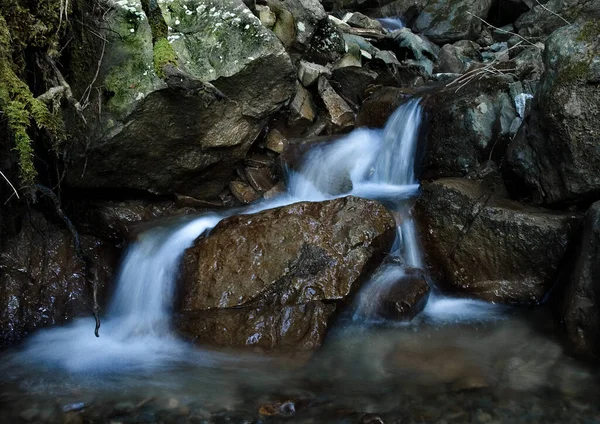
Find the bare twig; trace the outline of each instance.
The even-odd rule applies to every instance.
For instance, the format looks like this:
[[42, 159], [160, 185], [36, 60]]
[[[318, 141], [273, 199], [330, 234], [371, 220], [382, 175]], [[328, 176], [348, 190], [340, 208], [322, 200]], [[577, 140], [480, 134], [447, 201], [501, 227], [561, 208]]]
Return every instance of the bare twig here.
[[540, 47], [536, 45], [536, 44], [522, 36], [514, 32], [504, 30], [493, 25], [486, 21], [480, 17], [472, 13], [467, 11], [466, 13], [478, 19], [485, 24], [492, 28], [504, 33], [509, 34], [516, 36], [527, 43], [538, 48], [540, 48]]
[[98, 65], [94, 76], [92, 80], [84, 92], [80, 100], [80, 104], [84, 104], [83, 105], [82, 109], [85, 109], [89, 104], [89, 99], [91, 92], [92, 88], [98, 77], [101, 67], [105, 50], [106, 44], [106, 40], [104, 40], [100, 57], [98, 61]]
[[542, 8], [555, 16], [559, 18], [563, 21], [568, 25], [570, 25], [572, 24], [563, 17], [557, 13], [551, 10], [544, 5], [539, 2], [539, 0], [536, 0], [536, 3]]
[[14, 192], [18, 199], [20, 199], [20, 197], [16, 189], [12, 183], [10, 181], [1, 170], [0, 173], [0, 174], [4, 179], [10, 186]]

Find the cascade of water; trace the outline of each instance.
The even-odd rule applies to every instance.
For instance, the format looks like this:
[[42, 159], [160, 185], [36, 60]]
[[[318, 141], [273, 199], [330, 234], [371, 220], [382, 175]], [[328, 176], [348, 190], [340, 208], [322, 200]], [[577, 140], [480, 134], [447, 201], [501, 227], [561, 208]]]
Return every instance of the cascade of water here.
[[393, 31], [398, 30], [404, 28], [404, 23], [402, 19], [398, 17], [388, 17], [384, 18], [380, 18], [376, 19], [382, 24], [382, 26], [390, 31]]
[[[66, 327], [45, 330], [30, 338], [23, 353], [25, 359], [38, 363], [48, 363], [72, 371], [92, 371], [122, 369], [136, 366], [149, 367], [187, 355], [187, 345], [177, 340], [170, 332], [170, 319], [176, 275], [179, 261], [185, 250], [196, 238], [212, 228], [228, 214], [206, 214], [175, 227], [154, 229], [142, 234], [128, 249], [119, 271], [113, 300], [104, 319], [100, 338], [95, 338], [90, 330], [94, 325], [87, 319], [79, 320]], [[349, 194], [376, 199], [384, 199], [397, 207], [400, 218], [397, 243], [404, 261], [408, 266], [421, 267], [421, 262], [415, 227], [409, 212], [398, 207], [403, 200], [413, 195], [419, 187], [414, 174], [414, 163], [421, 117], [421, 109], [418, 98], [402, 104], [391, 118], [383, 131], [360, 129], [333, 143], [313, 149], [306, 158], [302, 168], [289, 177], [287, 195], [247, 209], [242, 213], [252, 213], [301, 201], [319, 201]], [[379, 279], [388, 285], [391, 277], [382, 272]], [[370, 286], [379, 284], [375, 280]]]

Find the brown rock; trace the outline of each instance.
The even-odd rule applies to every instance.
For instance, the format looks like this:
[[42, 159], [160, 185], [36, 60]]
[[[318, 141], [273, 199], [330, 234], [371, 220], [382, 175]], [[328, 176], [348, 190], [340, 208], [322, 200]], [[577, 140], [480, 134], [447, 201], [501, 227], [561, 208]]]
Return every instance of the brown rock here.
[[241, 181], [230, 181], [229, 186], [230, 190], [234, 197], [244, 204], [249, 204], [261, 197], [252, 186], [245, 182]]
[[407, 99], [415, 92], [409, 89], [392, 87], [383, 87], [368, 97], [362, 104], [356, 120], [356, 126], [361, 127], [380, 128], [384, 127], [388, 119], [395, 110]]
[[295, 96], [293, 100], [290, 105], [290, 111], [291, 117], [293, 121], [305, 121], [312, 122], [315, 117], [315, 109], [311, 94], [301, 85], [297, 83], [297, 91]]
[[[76, 255], [73, 238], [70, 232], [47, 221], [44, 216], [36, 212], [31, 212], [23, 221], [21, 232], [9, 240], [5, 240], [0, 251], [0, 347], [12, 345], [34, 330], [52, 324], [62, 324], [77, 316], [91, 316], [92, 306], [92, 286], [86, 275], [86, 266]], [[107, 285], [111, 278], [116, 264], [117, 254], [116, 249], [95, 238], [84, 235], [81, 238], [82, 249], [90, 258], [98, 273], [100, 304], [104, 303]], [[93, 332], [94, 328], [90, 327], [89, 332]]]
[[266, 138], [266, 148], [274, 152], [278, 153], [282, 153], [284, 149], [285, 138], [278, 129], [272, 129], [268, 134]]
[[269, 169], [267, 168], [249, 168], [251, 167], [245, 169], [245, 173], [249, 183], [259, 194], [263, 194], [272, 188], [274, 184], [273, 178]]
[[561, 213], [530, 207], [502, 198], [487, 190], [478, 182], [456, 178], [447, 178], [426, 185], [416, 204], [417, 215], [421, 225], [424, 248], [432, 275], [445, 289], [464, 293], [484, 300], [505, 303], [535, 304], [540, 302], [554, 283], [557, 271], [580, 222], [580, 216], [572, 213]]
[[[222, 319], [218, 314], [208, 315], [205, 311], [231, 309], [230, 314], [245, 314], [254, 308], [263, 307], [264, 321], [272, 324], [278, 322], [277, 316], [289, 310], [281, 307], [303, 305], [318, 301], [348, 301], [364, 277], [392, 245], [395, 234], [395, 223], [388, 211], [379, 202], [350, 197], [323, 202], [303, 202], [250, 215], [242, 215], [225, 219], [218, 224], [207, 238], [200, 239], [184, 254], [178, 308], [187, 318], [202, 313], [207, 326], [209, 318], [216, 322]], [[205, 336], [191, 334], [185, 317], [179, 327], [187, 330], [186, 334], [202, 344]], [[230, 342], [234, 345], [246, 345], [246, 339], [238, 338]], [[227, 318], [227, 322], [246, 322], [240, 318]], [[298, 317], [303, 309], [289, 309]], [[260, 327], [263, 333], [271, 331], [271, 326]], [[320, 305], [323, 314], [330, 310]], [[210, 339], [221, 338], [226, 336], [212, 335]], [[250, 330], [239, 329], [241, 335]], [[290, 320], [289, 325], [297, 325]]]

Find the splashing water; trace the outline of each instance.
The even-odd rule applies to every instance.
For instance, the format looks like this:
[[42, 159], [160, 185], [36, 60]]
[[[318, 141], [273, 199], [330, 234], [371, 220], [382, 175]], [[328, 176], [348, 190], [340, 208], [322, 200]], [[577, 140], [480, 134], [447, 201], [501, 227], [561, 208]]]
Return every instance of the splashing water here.
[[377, 18], [377, 20], [381, 23], [384, 28], [390, 31], [393, 31], [401, 29], [405, 27], [404, 23], [402, 19], [398, 17], [388, 17], [384, 18]]

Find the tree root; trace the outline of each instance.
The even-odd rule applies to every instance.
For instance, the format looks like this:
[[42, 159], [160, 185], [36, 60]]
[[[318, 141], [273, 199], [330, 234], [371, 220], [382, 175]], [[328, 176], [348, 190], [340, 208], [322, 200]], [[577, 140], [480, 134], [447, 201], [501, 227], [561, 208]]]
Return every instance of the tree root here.
[[92, 261], [89, 255], [85, 253], [81, 245], [81, 239], [79, 234], [73, 223], [66, 215], [61, 206], [60, 201], [56, 194], [49, 188], [40, 184], [35, 184], [34, 188], [43, 195], [52, 201], [57, 214], [64, 222], [73, 237], [76, 254], [80, 260], [84, 263], [86, 277], [91, 280], [92, 291], [93, 313], [95, 320], [95, 328], [94, 333], [96, 337], [99, 337], [99, 330], [101, 323], [99, 316], [100, 309], [98, 301], [98, 275], [97, 270]]

